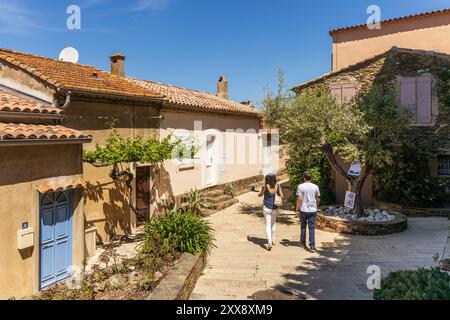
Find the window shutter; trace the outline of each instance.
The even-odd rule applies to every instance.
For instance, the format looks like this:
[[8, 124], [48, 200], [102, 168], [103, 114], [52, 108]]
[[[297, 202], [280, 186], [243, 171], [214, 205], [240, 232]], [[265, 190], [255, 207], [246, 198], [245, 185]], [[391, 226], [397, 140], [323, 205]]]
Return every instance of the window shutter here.
[[331, 95], [333, 95], [335, 97], [338, 104], [342, 103], [342, 85], [340, 84], [332, 84], [330, 87]]
[[342, 89], [342, 100], [348, 102], [353, 98], [354, 98], [357, 92], [356, 86], [357, 85], [353, 83], [349, 83], [347, 84], [343, 84]]
[[414, 78], [402, 78], [401, 81], [401, 105], [409, 109], [414, 112], [416, 111], [416, 79]]
[[432, 120], [432, 78], [429, 76], [417, 77], [417, 123], [430, 123]]

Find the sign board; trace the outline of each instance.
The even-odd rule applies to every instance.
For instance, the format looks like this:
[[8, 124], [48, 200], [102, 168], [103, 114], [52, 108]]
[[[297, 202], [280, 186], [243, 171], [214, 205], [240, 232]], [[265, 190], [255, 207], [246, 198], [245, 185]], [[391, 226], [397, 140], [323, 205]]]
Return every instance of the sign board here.
[[28, 221], [24, 222], [22, 222], [22, 230], [28, 229], [29, 225]]
[[355, 176], [359, 176], [361, 173], [361, 163], [357, 162], [353, 162], [350, 167], [349, 172], [348, 170], [348, 175]]
[[357, 194], [349, 191], [346, 192], [346, 193], [344, 205], [346, 208], [353, 209], [354, 207], [356, 195]]

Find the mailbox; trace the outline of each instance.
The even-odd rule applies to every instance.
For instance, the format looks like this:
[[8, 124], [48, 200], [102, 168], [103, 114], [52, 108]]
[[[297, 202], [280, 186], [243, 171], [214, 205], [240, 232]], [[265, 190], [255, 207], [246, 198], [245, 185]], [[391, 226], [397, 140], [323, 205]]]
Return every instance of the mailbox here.
[[20, 250], [26, 249], [34, 246], [34, 232], [33, 228], [29, 228], [17, 231], [17, 248]]

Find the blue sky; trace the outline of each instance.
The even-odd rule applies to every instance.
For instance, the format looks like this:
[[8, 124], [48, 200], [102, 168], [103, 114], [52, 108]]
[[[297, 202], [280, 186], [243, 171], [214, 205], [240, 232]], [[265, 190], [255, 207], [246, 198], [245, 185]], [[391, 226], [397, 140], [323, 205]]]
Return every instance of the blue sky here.
[[[294, 0], [133, 0], [123, 1], [111, 0], [0, 0], [0, 47], [23, 51], [56, 58], [64, 47], [71, 45], [80, 52], [80, 63], [92, 65], [109, 71], [109, 55], [120, 51], [127, 56], [126, 71], [128, 75], [210, 92], [216, 92], [216, 82], [220, 74], [225, 74], [229, 81], [231, 99], [238, 101], [251, 100], [257, 102], [263, 97], [265, 88], [276, 88], [278, 67], [285, 72], [287, 85], [292, 86], [329, 71], [331, 62], [331, 39], [327, 31], [334, 28], [366, 22], [368, 16], [366, 12], [368, 5], [375, 4], [380, 6], [383, 19], [450, 7], [450, 0], [341, 0], [337, 1], [323, 0], [310, 1]], [[66, 29], [67, 7], [73, 4], [81, 7], [81, 30], [70, 30]]]

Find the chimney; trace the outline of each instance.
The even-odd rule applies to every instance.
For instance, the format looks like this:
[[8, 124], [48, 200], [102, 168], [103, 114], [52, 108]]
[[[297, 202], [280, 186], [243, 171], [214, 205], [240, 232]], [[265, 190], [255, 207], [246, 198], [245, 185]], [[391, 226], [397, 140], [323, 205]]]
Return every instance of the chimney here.
[[124, 77], [125, 75], [125, 60], [126, 56], [120, 53], [116, 53], [118, 54], [115, 54], [110, 57], [111, 63], [111, 74], [116, 75], [120, 77]]
[[226, 76], [221, 75], [218, 81], [217, 86], [217, 96], [221, 98], [228, 99], [229, 99], [228, 92], [228, 80], [224, 77]]

